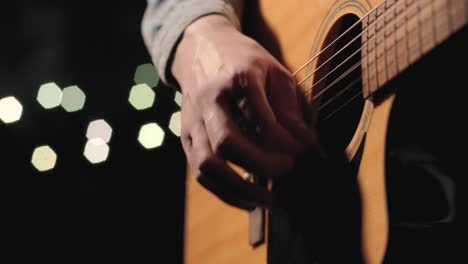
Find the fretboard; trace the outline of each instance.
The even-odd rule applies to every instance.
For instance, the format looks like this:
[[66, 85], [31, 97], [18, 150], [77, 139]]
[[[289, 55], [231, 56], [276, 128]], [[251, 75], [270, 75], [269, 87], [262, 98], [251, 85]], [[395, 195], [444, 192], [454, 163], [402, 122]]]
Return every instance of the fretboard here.
[[385, 0], [362, 19], [363, 34], [361, 40], [363, 45], [361, 50], [362, 60], [361, 64], [363, 75], [363, 94], [365, 98], [371, 96], [386, 83], [408, 67], [460, 29], [467, 23], [468, 0]]

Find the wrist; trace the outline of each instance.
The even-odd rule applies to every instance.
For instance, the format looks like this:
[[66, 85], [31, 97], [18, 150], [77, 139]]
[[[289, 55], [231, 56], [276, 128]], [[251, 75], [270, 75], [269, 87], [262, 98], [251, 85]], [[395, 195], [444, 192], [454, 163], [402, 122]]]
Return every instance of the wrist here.
[[187, 81], [191, 79], [190, 74], [193, 62], [199, 49], [204, 49], [204, 46], [208, 46], [212, 43], [214, 39], [219, 38], [223, 33], [231, 31], [239, 32], [233, 23], [223, 15], [217, 14], [213, 14], [204, 16], [196, 20], [186, 28], [176, 48], [171, 66], [171, 71], [172, 75], [182, 88]]

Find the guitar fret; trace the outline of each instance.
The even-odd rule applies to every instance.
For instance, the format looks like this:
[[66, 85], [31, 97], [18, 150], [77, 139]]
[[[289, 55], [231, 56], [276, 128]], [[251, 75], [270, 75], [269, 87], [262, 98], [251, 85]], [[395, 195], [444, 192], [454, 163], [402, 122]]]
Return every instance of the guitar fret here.
[[379, 86], [382, 86], [387, 80], [386, 65], [385, 46], [383, 45], [378, 45], [377, 48], [377, 72], [378, 82]]
[[428, 52], [429, 50], [433, 48], [435, 44], [433, 28], [432, 9], [432, 5], [430, 4], [430, 0], [422, 0], [421, 3], [422, 8], [421, 9], [419, 13], [419, 19], [421, 27], [420, 33], [421, 35], [421, 51], [423, 54]]
[[[379, 17], [383, 15], [385, 11], [386, 8], [385, 5], [380, 5], [377, 9], [377, 17]], [[383, 28], [385, 24], [385, 20], [384, 19], [380, 19], [377, 23], [377, 31], [379, 31]]]
[[451, 0], [450, 2], [450, 6], [449, 10], [450, 16], [449, 14], [450, 19], [452, 32], [453, 32], [459, 29], [466, 23], [465, 10], [464, 11], [465, 6], [463, 3], [464, 0]]
[[369, 66], [368, 64], [369, 78], [369, 87], [370, 93], [374, 92], [378, 89], [378, 85], [377, 59], [376, 43], [377, 37], [376, 38], [377, 28], [376, 23], [377, 15], [377, 11], [373, 10], [369, 15], [368, 26], [368, 60]]
[[408, 45], [409, 63], [414, 63], [421, 55], [420, 51], [421, 47], [420, 43], [419, 24], [419, 19], [418, 15], [419, 9], [419, 2], [413, 2], [407, 9], [407, 19]]
[[396, 0], [396, 15], [397, 15], [401, 14], [404, 10], [405, 8], [405, 4], [404, 0]]
[[391, 0], [387, 0], [385, 4], [388, 11], [387, 12], [385, 20], [386, 20], [387, 24], [385, 28], [385, 33], [386, 37], [385, 44], [386, 61], [387, 75], [387, 79], [391, 79], [396, 76], [397, 72], [396, 49], [395, 30], [396, 24], [395, 19], [395, 15], [396, 11], [394, 7], [394, 2], [396, 1]]
[[408, 64], [407, 59], [407, 54], [406, 33], [406, 28], [404, 23], [402, 22], [399, 27], [398, 22], [398, 20], [403, 21], [405, 17], [399, 16], [399, 19], [397, 16], [396, 33], [396, 39], [397, 57], [397, 61], [398, 71], [400, 72], [407, 67]]
[[468, 0], [386, 0], [381, 5], [369, 13], [362, 21], [363, 34], [361, 39], [363, 47], [361, 51], [362, 60], [363, 90], [364, 97], [369, 97], [389, 80], [390, 80], [420, 58], [424, 54], [430, 51], [437, 44], [443, 41], [452, 33], [464, 26], [468, 19]]
[[435, 21], [436, 37], [436, 41], [439, 43], [443, 41], [448, 37], [450, 32], [449, 27], [448, 11], [447, 4], [447, 0], [435, 0], [434, 3], [434, 13]]
[[406, 67], [406, 53], [407, 49], [406, 48], [406, 29], [405, 25], [406, 21], [406, 17], [403, 11], [405, 10], [406, 6], [406, 0], [400, 0], [396, 2], [396, 6], [395, 29], [395, 37], [397, 52], [397, 64], [399, 71]]

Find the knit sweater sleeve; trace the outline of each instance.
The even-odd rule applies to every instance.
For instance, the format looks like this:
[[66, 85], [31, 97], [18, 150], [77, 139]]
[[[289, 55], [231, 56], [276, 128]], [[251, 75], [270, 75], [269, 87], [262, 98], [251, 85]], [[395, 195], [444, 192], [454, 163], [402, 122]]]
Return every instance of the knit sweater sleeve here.
[[243, 0], [147, 0], [147, 4], [141, 25], [141, 29], [144, 42], [150, 54], [152, 61], [155, 66], [162, 81], [169, 86], [176, 87], [177, 85], [171, 74], [170, 67], [175, 49], [186, 27], [200, 17], [210, 14], [221, 14], [226, 16], [236, 27], [240, 29], [240, 20], [243, 4]]

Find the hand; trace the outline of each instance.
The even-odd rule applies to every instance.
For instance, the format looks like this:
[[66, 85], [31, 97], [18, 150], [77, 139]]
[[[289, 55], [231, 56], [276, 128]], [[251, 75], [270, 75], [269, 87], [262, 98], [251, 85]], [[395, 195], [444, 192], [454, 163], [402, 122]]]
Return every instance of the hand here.
[[294, 165], [294, 157], [308, 145], [313, 145], [317, 142], [315, 131], [306, 126], [298, 99], [300, 95], [291, 74], [260, 45], [237, 30], [228, 19], [220, 15], [210, 15], [198, 19], [187, 28], [176, 50], [171, 70], [181, 88], [183, 96], [181, 137], [182, 145], [194, 177], [206, 188], [230, 205], [245, 209], [252, 209], [256, 206], [271, 206], [274, 199], [272, 195], [266, 188], [246, 181], [229, 166], [227, 160], [261, 177], [276, 177], [292, 169]]

